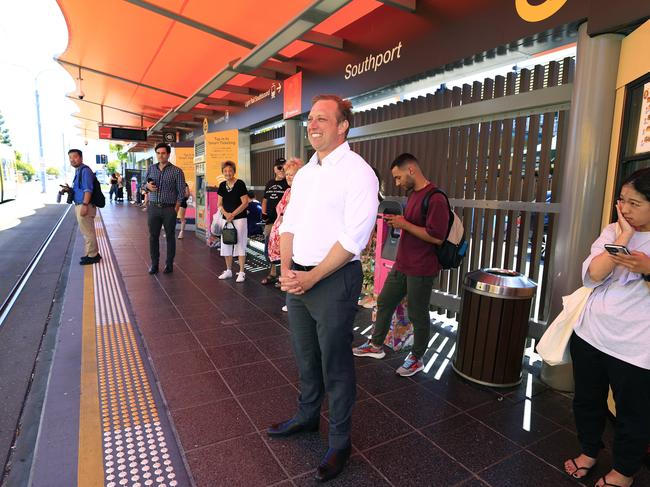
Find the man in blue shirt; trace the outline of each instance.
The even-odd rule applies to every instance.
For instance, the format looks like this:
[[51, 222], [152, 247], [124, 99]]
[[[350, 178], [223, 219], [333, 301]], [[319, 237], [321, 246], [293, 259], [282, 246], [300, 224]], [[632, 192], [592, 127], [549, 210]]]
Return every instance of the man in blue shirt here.
[[262, 222], [262, 204], [256, 199], [254, 190], [248, 191], [249, 200], [247, 217], [248, 235], [249, 237], [253, 235], [263, 235]]
[[96, 208], [91, 202], [93, 187], [94, 175], [91, 169], [83, 163], [83, 158], [82, 151], [78, 149], [71, 149], [68, 153], [71, 166], [75, 168], [75, 174], [72, 188], [69, 188], [73, 195], [73, 200], [75, 207], [76, 216], [81, 233], [85, 241], [85, 247], [86, 255], [80, 259], [80, 265], [87, 265], [96, 263], [100, 261], [101, 257], [98, 251], [98, 247], [95, 229], [94, 219], [96, 215]]

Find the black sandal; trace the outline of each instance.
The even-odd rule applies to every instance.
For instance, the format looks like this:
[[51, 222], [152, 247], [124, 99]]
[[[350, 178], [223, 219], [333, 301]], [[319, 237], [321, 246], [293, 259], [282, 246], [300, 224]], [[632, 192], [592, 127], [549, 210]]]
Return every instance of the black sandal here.
[[275, 283], [277, 281], [277, 277], [269, 274], [265, 278], [261, 280], [261, 284], [263, 285], [267, 285]]
[[[584, 478], [589, 475], [590, 471], [596, 466], [596, 463], [590, 467], [578, 467], [577, 462], [576, 464], [575, 459], [571, 458], [570, 460], [572, 463], [575, 469], [573, 472], [569, 473], [567, 472], [568, 475], [576, 479], [580, 479]], [[586, 471], [585, 472], [585, 474], [581, 476], [576, 476], [575, 474], [582, 470]]]
[[[600, 480], [604, 481], [601, 487], [623, 487], [621, 486], [616, 484], [612, 484], [608, 482], [605, 475], [598, 480]], [[634, 483], [633, 481], [631, 485], [630, 483], [630, 487], [631, 487], [635, 484]]]

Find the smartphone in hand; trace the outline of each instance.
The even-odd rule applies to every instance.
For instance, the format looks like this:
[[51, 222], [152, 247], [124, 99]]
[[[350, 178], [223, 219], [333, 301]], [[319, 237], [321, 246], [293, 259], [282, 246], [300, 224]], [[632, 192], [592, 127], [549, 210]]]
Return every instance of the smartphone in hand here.
[[604, 247], [606, 251], [612, 255], [631, 255], [630, 251], [626, 247], [622, 245], [612, 244], [605, 244]]

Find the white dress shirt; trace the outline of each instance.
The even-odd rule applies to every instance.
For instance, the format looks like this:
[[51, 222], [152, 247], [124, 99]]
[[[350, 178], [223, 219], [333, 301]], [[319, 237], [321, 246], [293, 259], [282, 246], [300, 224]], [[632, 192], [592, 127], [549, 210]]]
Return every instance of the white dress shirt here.
[[361, 253], [366, 246], [377, 218], [378, 202], [378, 180], [372, 168], [344, 142], [319, 163], [318, 156], [314, 154], [308, 164], [298, 171], [293, 181], [291, 200], [285, 211], [279, 233], [293, 233], [293, 262], [305, 266], [313, 266], [321, 263], [337, 241], [343, 248], [355, 256], [352, 260], [358, 260]]

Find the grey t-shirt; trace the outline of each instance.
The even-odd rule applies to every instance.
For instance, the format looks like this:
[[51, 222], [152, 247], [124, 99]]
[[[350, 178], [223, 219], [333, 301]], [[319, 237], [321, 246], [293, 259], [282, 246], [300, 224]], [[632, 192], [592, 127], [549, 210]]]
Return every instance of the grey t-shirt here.
[[[597, 349], [611, 356], [644, 369], [650, 369], [650, 290], [640, 274], [629, 271], [622, 266], [616, 266], [610, 275], [598, 282], [594, 281], [589, 277], [588, 268], [593, 259], [605, 251], [604, 244], [613, 243], [616, 239], [616, 222], [607, 226], [596, 241], [592, 244], [590, 256], [584, 261], [582, 270], [584, 285], [593, 289], [575, 331], [577, 335]], [[631, 251], [637, 250], [650, 255], [650, 232], [636, 232], [626, 247]]]

